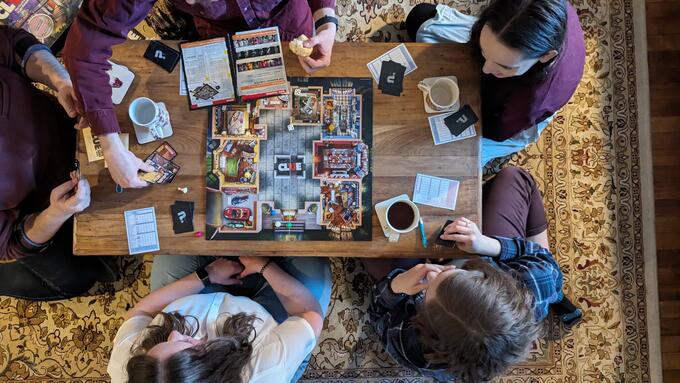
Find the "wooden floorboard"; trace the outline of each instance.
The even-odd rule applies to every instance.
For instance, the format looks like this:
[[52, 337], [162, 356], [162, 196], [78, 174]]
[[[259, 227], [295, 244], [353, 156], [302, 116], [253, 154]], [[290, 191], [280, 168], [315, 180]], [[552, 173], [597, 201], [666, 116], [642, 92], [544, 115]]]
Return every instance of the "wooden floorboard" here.
[[651, 118], [656, 221], [657, 258], [663, 377], [665, 383], [680, 383], [680, 21], [680, 1], [658, 0], [646, 0], [646, 6]]

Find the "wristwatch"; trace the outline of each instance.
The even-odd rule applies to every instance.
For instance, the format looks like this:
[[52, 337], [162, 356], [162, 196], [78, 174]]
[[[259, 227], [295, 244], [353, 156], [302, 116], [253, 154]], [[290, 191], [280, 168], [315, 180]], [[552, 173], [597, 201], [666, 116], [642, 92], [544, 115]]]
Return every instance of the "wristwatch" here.
[[323, 25], [327, 23], [332, 23], [336, 25], [336, 30], [338, 27], [338, 21], [336, 17], [326, 15], [315, 22], [315, 30], [319, 28]]
[[195, 272], [205, 287], [209, 286], [211, 283], [208, 272], [206, 271], [205, 267], [200, 267], [200, 268], [195, 271]]

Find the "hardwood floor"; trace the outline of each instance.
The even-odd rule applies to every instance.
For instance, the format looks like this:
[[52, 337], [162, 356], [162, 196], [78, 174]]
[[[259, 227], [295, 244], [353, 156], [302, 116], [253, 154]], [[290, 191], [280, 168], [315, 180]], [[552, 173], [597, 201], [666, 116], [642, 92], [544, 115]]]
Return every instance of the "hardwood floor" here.
[[652, 137], [654, 183], [656, 219], [656, 235], [658, 270], [663, 377], [665, 383], [680, 383], [680, 152], [680, 1], [646, 0], [646, 6]]

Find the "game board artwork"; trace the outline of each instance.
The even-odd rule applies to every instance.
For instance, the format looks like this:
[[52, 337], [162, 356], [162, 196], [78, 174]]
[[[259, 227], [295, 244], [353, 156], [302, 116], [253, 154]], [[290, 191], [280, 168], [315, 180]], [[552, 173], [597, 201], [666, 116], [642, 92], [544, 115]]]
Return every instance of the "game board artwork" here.
[[213, 107], [208, 130], [206, 157], [206, 240], [372, 240], [371, 213], [372, 87], [372, 78], [319, 78], [289, 77], [291, 94], [250, 101], [246, 104]]

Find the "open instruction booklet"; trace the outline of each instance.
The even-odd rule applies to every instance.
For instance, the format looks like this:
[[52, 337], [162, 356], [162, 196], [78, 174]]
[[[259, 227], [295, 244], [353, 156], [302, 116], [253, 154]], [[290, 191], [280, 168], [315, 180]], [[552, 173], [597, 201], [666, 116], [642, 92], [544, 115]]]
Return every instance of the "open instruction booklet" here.
[[187, 86], [190, 108], [195, 109], [238, 101], [272, 96], [289, 93], [278, 28], [273, 27], [235, 33], [224, 38], [217, 38], [180, 44], [184, 76]]

